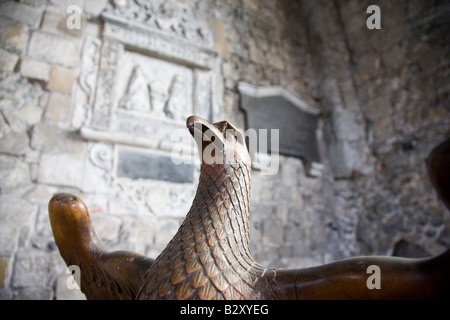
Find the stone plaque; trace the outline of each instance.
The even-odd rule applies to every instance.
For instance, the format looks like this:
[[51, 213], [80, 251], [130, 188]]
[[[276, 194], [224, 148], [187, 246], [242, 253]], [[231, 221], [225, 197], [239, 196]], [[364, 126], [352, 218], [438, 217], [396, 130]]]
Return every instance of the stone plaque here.
[[[241, 106], [246, 112], [247, 129], [255, 129], [259, 132], [260, 129], [268, 129], [267, 140], [267, 153], [273, 152], [270, 129], [279, 129], [279, 153], [282, 154], [301, 158], [309, 163], [319, 163], [320, 161], [316, 136], [318, 110], [311, 108], [302, 101], [280, 88], [276, 87], [256, 87], [240, 83], [239, 90], [241, 94]], [[258, 140], [262, 139], [259, 133]], [[257, 152], [262, 152], [259, 148]]]
[[117, 162], [117, 178], [142, 179], [146, 179], [159, 180], [177, 183], [190, 183], [194, 182], [194, 165], [181, 163], [182, 164], [174, 164], [170, 156], [164, 156], [160, 154], [156, 154], [130, 149], [119, 148]]

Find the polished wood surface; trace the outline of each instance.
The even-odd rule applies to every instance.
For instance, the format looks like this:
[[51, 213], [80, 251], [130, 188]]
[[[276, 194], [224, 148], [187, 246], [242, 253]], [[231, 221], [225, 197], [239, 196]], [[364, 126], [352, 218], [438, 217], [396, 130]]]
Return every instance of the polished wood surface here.
[[[255, 261], [250, 250], [249, 228], [251, 164], [242, 132], [226, 121], [211, 124], [206, 120], [193, 116], [187, 119], [187, 126], [203, 155], [198, 189], [191, 207], [177, 233], [167, 246], [155, 260], [127, 251], [108, 252], [100, 243], [92, 226], [87, 208], [79, 197], [68, 194], [57, 194], [49, 201], [49, 216], [55, 240], [61, 254], [67, 265], [79, 265], [81, 273], [81, 288], [88, 299], [318, 299], [395, 299], [450, 298], [450, 250], [431, 258], [419, 259], [373, 256], [356, 257], [316, 267], [287, 270], [264, 268]], [[433, 151], [427, 160], [428, 170], [432, 182], [444, 202], [449, 206], [449, 193], [450, 139]], [[370, 286], [370, 266], [376, 266], [379, 271], [379, 289]]]

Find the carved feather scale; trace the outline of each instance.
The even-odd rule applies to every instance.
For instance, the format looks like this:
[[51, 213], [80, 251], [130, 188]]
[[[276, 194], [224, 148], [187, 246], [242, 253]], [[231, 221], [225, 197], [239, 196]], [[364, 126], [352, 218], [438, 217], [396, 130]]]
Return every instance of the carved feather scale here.
[[172, 240], [156, 260], [154, 265], [149, 270], [145, 277], [144, 284], [138, 297], [139, 299], [238, 299], [249, 298], [248, 293], [252, 290], [264, 269], [255, 262], [250, 251], [249, 230], [249, 205], [250, 185], [241, 186], [241, 181], [249, 181], [250, 167], [241, 163], [225, 167], [221, 165], [213, 165], [205, 167], [201, 170], [199, 187], [191, 208], [185, 220]]

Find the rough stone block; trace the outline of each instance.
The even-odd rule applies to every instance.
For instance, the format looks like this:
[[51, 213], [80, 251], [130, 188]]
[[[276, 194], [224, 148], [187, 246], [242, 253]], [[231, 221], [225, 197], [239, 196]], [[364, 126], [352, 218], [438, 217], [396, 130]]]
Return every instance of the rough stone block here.
[[30, 183], [30, 172], [29, 165], [17, 157], [4, 155], [0, 155], [0, 188], [3, 190], [13, 189], [22, 186], [26, 185]]
[[320, 258], [316, 257], [294, 257], [290, 258], [281, 258], [280, 263], [283, 267], [288, 269], [293, 268], [307, 268], [322, 265], [323, 263]]
[[[75, 5], [82, 9], [84, 4], [85, 0], [50, 0], [50, 4], [51, 3], [65, 10], [70, 6], [73, 5]], [[94, 0], [89, 0], [85, 2], [90, 2]]]
[[14, 252], [17, 248], [21, 228], [25, 225], [33, 222], [36, 215], [37, 207], [28, 203], [28, 202], [19, 200], [15, 201], [10, 201], [2, 200], [0, 203], [0, 254], [9, 254]]
[[364, 111], [367, 117], [372, 120], [376, 121], [380, 118], [382, 118], [386, 116], [390, 116], [392, 111], [391, 98], [389, 94], [381, 94], [375, 97], [369, 101], [364, 107]]
[[52, 300], [54, 297], [54, 293], [51, 287], [24, 287], [26, 288], [21, 288], [19, 289], [17, 294], [14, 298], [18, 300]]
[[354, 160], [350, 156], [351, 147], [349, 141], [335, 141], [335, 143], [329, 145], [329, 154], [331, 167], [334, 177], [339, 178], [349, 178], [352, 173], [354, 165]]
[[33, 189], [26, 195], [25, 199], [33, 203], [40, 205], [45, 206], [45, 210], [46, 220], [48, 215], [47, 208], [48, 203], [52, 196], [58, 191], [57, 188], [44, 185], [36, 185], [34, 189]]
[[15, 54], [9, 52], [2, 49], [0, 49], [0, 72], [11, 73], [13, 72], [18, 61], [19, 57]]
[[106, 0], [88, 0], [90, 1], [85, 1], [84, 7], [84, 11], [89, 14], [96, 16], [100, 15], [104, 9], [108, 1]]
[[29, 140], [28, 134], [25, 132], [16, 132], [12, 131], [3, 137], [0, 141], [0, 152], [16, 155], [21, 155], [25, 154], [28, 148]]
[[42, 110], [38, 101], [38, 93], [32, 90], [36, 88], [28, 87], [24, 87], [20, 86], [12, 87], [15, 92], [16, 97], [12, 99], [4, 99], [2, 105], [3, 109], [2, 112], [9, 129], [16, 132], [23, 132], [27, 130], [29, 125], [33, 125], [41, 120]]
[[269, 217], [269, 218], [263, 221], [263, 233], [262, 242], [266, 244], [279, 244], [283, 243], [284, 239], [283, 232], [284, 224], [282, 220], [277, 218]]
[[51, 69], [49, 81], [47, 85], [47, 89], [61, 92], [71, 94], [74, 83], [78, 75], [78, 69], [69, 69], [62, 67], [56, 66]]
[[393, 123], [394, 119], [396, 121], [398, 120], [394, 117], [390, 115], [387, 115], [378, 119], [377, 118], [376, 126], [374, 126], [374, 130], [373, 135], [375, 141], [380, 141], [389, 137], [393, 135], [394, 131], [394, 127]]
[[378, 56], [372, 55], [365, 55], [358, 59], [356, 73], [360, 79], [365, 80], [371, 79], [372, 78], [379, 74], [379, 73], [381, 69], [381, 60]]
[[125, 198], [125, 196], [121, 196], [120, 194], [117, 196], [112, 198], [108, 203], [108, 209], [109, 213], [116, 214], [126, 215], [134, 212], [138, 212], [139, 211], [139, 207], [137, 203], [134, 203]]
[[36, 31], [32, 34], [28, 48], [28, 55], [38, 59], [68, 67], [74, 67], [78, 65], [80, 59], [81, 41], [72, 37], [60, 35], [56, 35], [38, 31]]
[[38, 182], [53, 185], [79, 187], [81, 186], [84, 174], [84, 167], [83, 154], [79, 155], [63, 154], [52, 155], [48, 154], [42, 154], [38, 174]]
[[42, 152], [47, 153], [80, 153], [84, 151], [84, 143], [80, 140], [70, 139], [71, 132], [67, 131], [52, 123], [47, 123], [43, 122], [35, 125], [30, 132], [31, 134], [31, 147]]
[[86, 21], [86, 23], [84, 29], [84, 34], [86, 37], [90, 36], [97, 37], [95, 38], [100, 37], [102, 30], [103, 25], [99, 22], [94, 20], [95, 21]]
[[0, 113], [0, 139], [1, 139], [7, 135], [11, 130], [11, 129], [7, 121], [1, 112]]
[[340, 139], [357, 140], [364, 139], [364, 134], [365, 134], [363, 125], [359, 121], [360, 115], [359, 113], [348, 109], [338, 108], [333, 109], [333, 122], [334, 132], [337, 138]]
[[168, 244], [173, 237], [176, 233], [178, 228], [179, 228], [180, 224], [177, 220], [173, 219], [168, 219], [160, 223], [160, 230], [163, 230], [164, 232], [158, 231], [160, 232], [156, 232], [155, 237], [155, 243], [165, 245], [163, 244]]
[[6, 285], [8, 280], [8, 276], [10, 272], [9, 269], [10, 269], [9, 265], [10, 267], [11, 256], [0, 256], [0, 289], [4, 288]]
[[307, 227], [304, 227], [309, 225], [309, 221], [305, 221], [301, 223], [287, 223], [284, 229], [284, 240], [289, 243], [295, 243], [302, 246], [302, 250], [306, 243], [310, 240]]
[[[383, 65], [386, 69], [391, 70], [401, 67], [405, 62], [406, 58], [405, 54], [404, 49], [401, 44], [396, 44], [398, 45], [393, 46], [390, 50], [384, 53], [383, 53], [382, 57]], [[380, 64], [375, 59], [375, 64], [374, 66], [376, 70], [380, 70]]]
[[277, 52], [269, 51], [266, 56], [267, 60], [267, 65], [272, 67], [278, 70], [284, 70], [285, 68], [285, 63], [278, 53]]
[[19, 111], [20, 115], [26, 124], [30, 126], [35, 124], [41, 121], [43, 112], [43, 109], [33, 104], [28, 104], [20, 109]]
[[[86, 161], [85, 170], [82, 188], [83, 191], [89, 193], [94, 192], [107, 194], [113, 192], [110, 188], [110, 183], [111, 177], [109, 173], [112, 167], [112, 151], [110, 154], [111, 157], [100, 164], [99, 161], [98, 155], [90, 151], [89, 156], [90, 161]], [[94, 208], [99, 212], [104, 212], [106, 205], [102, 206], [97, 203], [94, 204], [98, 207]], [[102, 168], [101, 165], [105, 165]], [[105, 175], [105, 171], [107, 172]]]
[[13, 53], [20, 54], [25, 50], [29, 35], [28, 32], [28, 28], [10, 19], [4, 18], [0, 18], [0, 47], [1, 47]]
[[64, 35], [64, 34], [79, 38], [82, 36], [86, 22], [82, 14], [81, 13], [79, 19], [80, 26], [73, 28], [69, 25], [68, 27], [68, 22], [71, 23], [71, 16], [75, 12], [69, 10], [68, 14], [65, 9], [61, 9], [57, 7], [53, 7], [46, 11], [41, 25], [41, 30], [44, 30], [53, 33]]
[[90, 210], [92, 222], [95, 227], [96, 232], [101, 241], [113, 241], [113, 242], [117, 241], [121, 225], [121, 219], [117, 218], [110, 215], [100, 214], [96, 214], [92, 211], [94, 211], [96, 207], [95, 206], [90, 206]]
[[298, 174], [298, 168], [300, 160], [299, 159], [291, 158], [287, 158], [283, 163], [280, 170], [281, 172], [281, 179], [283, 183], [284, 184], [293, 187], [297, 185], [299, 179]]
[[50, 76], [51, 65], [47, 62], [26, 58], [21, 60], [20, 71], [22, 76], [32, 79], [40, 80], [44, 81], [48, 81]]
[[46, 3], [47, 5], [47, 0], [21, 0], [18, 2], [29, 5], [36, 7], [45, 7]]
[[39, 250], [22, 249], [17, 252], [14, 265], [14, 272], [11, 281], [13, 287], [44, 287], [49, 286], [52, 275], [58, 269], [57, 260], [46, 252]]
[[43, 11], [43, 7], [34, 7], [19, 3], [11, 1], [7, 1], [0, 4], [0, 11], [1, 15], [2, 15], [26, 24], [33, 28], [38, 28], [40, 23]]
[[258, 48], [255, 42], [256, 41], [250, 41], [249, 44], [249, 54], [250, 60], [258, 64], [265, 64], [266, 61], [264, 53], [260, 48]]
[[149, 192], [150, 197], [149, 195], [147, 202], [148, 205], [154, 213], [159, 214], [165, 211], [170, 204], [171, 198], [170, 200], [169, 190], [168, 188], [160, 187], [153, 187]]
[[219, 19], [211, 19], [210, 21], [212, 29], [214, 42], [214, 46], [221, 56], [225, 59], [230, 59], [230, 56], [228, 50], [228, 45], [226, 37], [226, 34], [223, 21]]
[[250, 228], [250, 239], [251, 239], [253, 243], [257, 243], [261, 242], [262, 238], [262, 223], [260, 220], [252, 219], [251, 217]]
[[[71, 275], [68, 273], [67, 275], [63, 275], [57, 278], [56, 283], [55, 299], [58, 300], [86, 300], [86, 296], [82, 293], [80, 289], [75, 289], [77, 288], [70, 289], [67, 285], [68, 277]], [[71, 279], [69, 279], [69, 281], [74, 281]]]
[[150, 242], [149, 235], [155, 235], [159, 229], [159, 225], [157, 220], [148, 218], [144, 218], [136, 219], [136, 217], [128, 218], [123, 221], [121, 235], [125, 242], [132, 244], [140, 244]]
[[53, 122], [69, 122], [72, 102], [71, 97], [65, 94], [60, 93], [56, 92], [52, 92], [50, 95], [47, 107], [45, 114], [45, 120]]

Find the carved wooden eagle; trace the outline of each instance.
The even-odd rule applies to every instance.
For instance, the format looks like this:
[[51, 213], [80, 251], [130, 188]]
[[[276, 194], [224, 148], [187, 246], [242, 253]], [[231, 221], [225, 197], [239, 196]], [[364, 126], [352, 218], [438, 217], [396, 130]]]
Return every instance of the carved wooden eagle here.
[[[249, 230], [251, 163], [242, 132], [227, 121], [212, 124], [196, 116], [187, 118], [187, 126], [197, 143], [202, 159], [198, 188], [191, 207], [177, 233], [157, 258], [153, 259], [127, 251], [110, 252], [102, 246], [95, 233], [86, 206], [78, 197], [68, 194], [57, 194], [49, 201], [49, 216], [55, 240], [61, 254], [68, 266], [77, 264], [81, 273], [80, 287], [88, 299], [380, 299], [437, 298], [450, 296], [450, 250], [436, 257], [421, 259], [373, 256], [356, 257], [316, 267], [285, 270], [265, 268], [255, 261], [250, 250]], [[450, 139], [432, 151], [427, 161], [430, 179], [443, 200], [450, 209]], [[381, 273], [381, 289], [369, 290], [367, 283], [367, 270], [370, 265], [376, 265]]]

